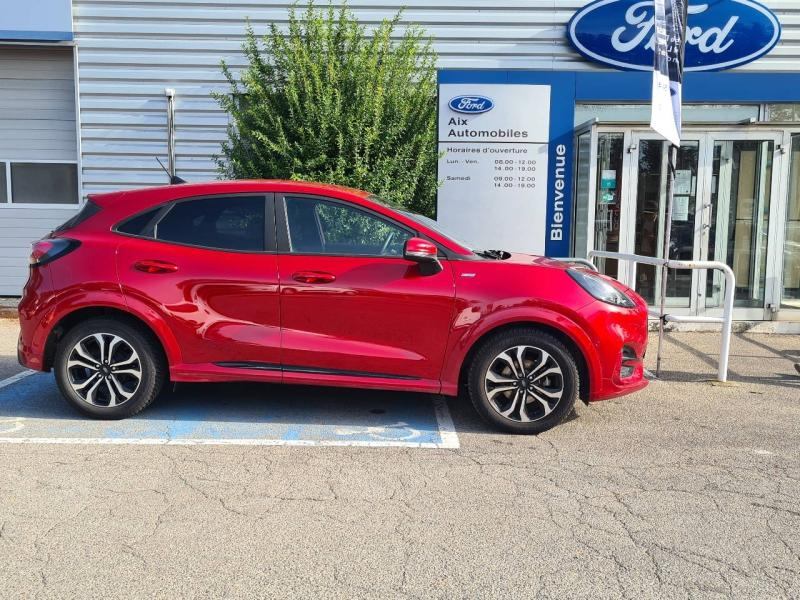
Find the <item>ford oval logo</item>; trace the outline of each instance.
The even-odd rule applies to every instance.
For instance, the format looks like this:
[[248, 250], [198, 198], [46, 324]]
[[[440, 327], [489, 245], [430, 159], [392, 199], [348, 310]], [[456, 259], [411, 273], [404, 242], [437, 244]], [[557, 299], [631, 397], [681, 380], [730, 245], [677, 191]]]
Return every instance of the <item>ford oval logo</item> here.
[[494, 106], [493, 101], [488, 97], [476, 95], [461, 95], [451, 99], [448, 104], [451, 109], [457, 112], [464, 113], [475, 114], [489, 112]]
[[[685, 71], [702, 71], [727, 69], [753, 61], [770, 51], [780, 39], [781, 27], [775, 14], [754, 0], [710, 0], [705, 2], [689, 1], [685, 61]], [[575, 13], [568, 24], [568, 35], [575, 48], [587, 58], [622, 69], [651, 70], [653, 66], [654, 6], [653, 0], [596, 0]]]

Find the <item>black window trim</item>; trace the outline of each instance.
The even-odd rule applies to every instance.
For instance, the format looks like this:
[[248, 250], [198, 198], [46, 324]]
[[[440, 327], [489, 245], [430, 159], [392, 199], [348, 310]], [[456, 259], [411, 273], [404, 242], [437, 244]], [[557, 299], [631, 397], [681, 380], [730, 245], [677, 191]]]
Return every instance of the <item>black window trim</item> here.
[[390, 225], [409, 233], [414, 237], [420, 237], [434, 243], [439, 250], [439, 259], [449, 259], [449, 253], [441, 245], [419, 231], [376, 211], [349, 201], [333, 197], [314, 194], [286, 192], [276, 192], [275, 205], [275, 214], [277, 233], [277, 246], [279, 254], [298, 256], [322, 256], [356, 258], [377, 258], [395, 260], [406, 260], [403, 255], [359, 254], [324, 252], [292, 252], [290, 245], [288, 219], [286, 209], [286, 198], [302, 198], [327, 202], [340, 205], [360, 211], [378, 219]]
[[[225, 193], [186, 197], [168, 201], [160, 205], [150, 206], [116, 223], [110, 230], [120, 236], [151, 241], [157, 243], [237, 254], [277, 254], [275, 207], [275, 193], [255, 191], [249, 192]], [[157, 226], [175, 205], [198, 200], [225, 198], [233, 197], [262, 197], [265, 204], [265, 246], [263, 250], [239, 250], [222, 248], [164, 240], [154, 237]], [[120, 231], [119, 228], [129, 221], [147, 212], [160, 207], [155, 216], [147, 225], [147, 230], [151, 235], [144, 235], [132, 234]]]

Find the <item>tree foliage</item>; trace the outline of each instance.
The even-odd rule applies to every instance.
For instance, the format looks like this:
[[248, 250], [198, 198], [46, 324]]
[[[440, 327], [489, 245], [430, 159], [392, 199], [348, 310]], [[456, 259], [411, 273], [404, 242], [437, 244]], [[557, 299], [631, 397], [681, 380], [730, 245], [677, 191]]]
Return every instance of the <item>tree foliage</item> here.
[[290, 8], [287, 31], [273, 23], [260, 41], [249, 24], [243, 49], [248, 65], [237, 75], [223, 62], [221, 67], [230, 84], [230, 93], [215, 96], [230, 118], [227, 138], [217, 159], [220, 175], [226, 178], [277, 178], [325, 182], [365, 189], [396, 205], [429, 215], [434, 213], [437, 179], [435, 58], [430, 41], [419, 27], [399, 28], [400, 12], [392, 20], [385, 20], [368, 33], [347, 6], [318, 8], [311, 1], [300, 15], [294, 7]]

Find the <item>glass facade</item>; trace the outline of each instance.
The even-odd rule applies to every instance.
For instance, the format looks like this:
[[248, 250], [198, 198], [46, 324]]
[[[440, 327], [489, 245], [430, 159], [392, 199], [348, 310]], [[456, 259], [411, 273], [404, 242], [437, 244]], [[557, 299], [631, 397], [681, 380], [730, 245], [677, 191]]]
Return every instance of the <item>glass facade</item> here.
[[783, 258], [782, 288], [781, 307], [800, 309], [800, 134], [795, 134], [792, 138], [790, 158], [789, 178]]

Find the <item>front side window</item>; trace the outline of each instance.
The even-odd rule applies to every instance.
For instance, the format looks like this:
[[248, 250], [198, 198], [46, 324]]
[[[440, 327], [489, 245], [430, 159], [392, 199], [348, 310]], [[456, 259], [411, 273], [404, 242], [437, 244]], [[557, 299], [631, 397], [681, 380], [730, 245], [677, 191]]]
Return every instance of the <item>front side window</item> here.
[[300, 253], [376, 256], [402, 256], [405, 241], [412, 237], [413, 233], [374, 214], [336, 202], [305, 198], [289, 198], [285, 201], [289, 235], [290, 251], [294, 253]]
[[259, 252], [265, 250], [265, 201], [263, 196], [233, 196], [209, 198], [185, 201], [174, 204], [166, 215], [154, 226], [153, 237], [159, 240], [176, 243], [225, 250]]

